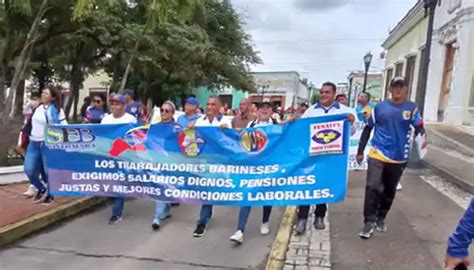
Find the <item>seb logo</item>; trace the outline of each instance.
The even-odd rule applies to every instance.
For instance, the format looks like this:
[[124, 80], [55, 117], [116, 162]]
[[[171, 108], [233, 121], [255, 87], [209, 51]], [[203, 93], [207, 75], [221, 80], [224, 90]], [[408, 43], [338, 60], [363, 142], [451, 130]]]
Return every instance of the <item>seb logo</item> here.
[[330, 154], [339, 153], [343, 153], [343, 137], [344, 121], [332, 121], [334, 122], [319, 123], [310, 125], [310, 147], [309, 151], [310, 155]]
[[67, 128], [49, 127], [46, 132], [46, 142], [49, 148], [53, 149], [76, 150], [82, 150], [91, 149], [95, 147], [93, 143], [96, 137], [93, 133], [92, 129], [88, 128]]

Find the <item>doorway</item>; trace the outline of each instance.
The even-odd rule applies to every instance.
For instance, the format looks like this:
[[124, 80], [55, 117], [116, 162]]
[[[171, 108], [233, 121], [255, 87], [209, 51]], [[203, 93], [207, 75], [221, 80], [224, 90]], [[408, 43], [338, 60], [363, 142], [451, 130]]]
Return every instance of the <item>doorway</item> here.
[[444, 119], [444, 115], [449, 101], [449, 97], [451, 90], [453, 70], [454, 66], [455, 48], [453, 47], [453, 43], [446, 45], [446, 53], [444, 67], [443, 75], [440, 94], [439, 98], [438, 111], [438, 122], [442, 122]]

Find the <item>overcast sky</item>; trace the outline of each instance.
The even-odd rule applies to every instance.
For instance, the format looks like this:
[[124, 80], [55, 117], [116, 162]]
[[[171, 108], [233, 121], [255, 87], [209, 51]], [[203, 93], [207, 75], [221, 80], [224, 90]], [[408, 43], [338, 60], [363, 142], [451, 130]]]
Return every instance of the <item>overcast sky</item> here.
[[265, 64], [252, 69], [256, 71], [279, 71], [294, 70], [299, 72], [302, 77], [307, 77], [318, 86], [325, 81], [346, 82], [346, 77], [350, 70], [363, 69], [363, 57], [369, 50], [375, 56], [371, 67], [375, 70], [381, 70], [384, 66], [384, 61], [380, 60], [381, 44], [388, 35], [389, 29], [393, 29], [396, 24], [418, 0], [231, 0], [237, 10], [245, 21], [245, 27], [252, 36], [255, 47]]

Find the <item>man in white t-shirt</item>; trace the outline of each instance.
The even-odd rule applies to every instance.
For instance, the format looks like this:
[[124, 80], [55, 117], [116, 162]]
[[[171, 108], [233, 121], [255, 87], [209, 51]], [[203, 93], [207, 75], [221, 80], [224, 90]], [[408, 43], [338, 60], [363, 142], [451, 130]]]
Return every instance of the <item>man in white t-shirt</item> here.
[[[231, 128], [231, 121], [227, 118], [223, 117], [223, 115], [219, 113], [222, 106], [222, 104], [218, 97], [214, 96], [208, 98], [206, 109], [206, 114], [197, 119], [195, 126], [202, 127], [212, 127]], [[206, 230], [206, 224], [210, 219], [212, 215], [212, 205], [203, 204], [200, 211], [200, 215], [197, 226], [193, 234], [194, 237], [201, 237], [205, 234]]]
[[[352, 124], [354, 123], [356, 114], [354, 109], [341, 104], [335, 100], [336, 94], [336, 84], [329, 82], [327, 82], [322, 85], [320, 92], [320, 101], [308, 108], [302, 116], [304, 118], [323, 116], [342, 114], [348, 113], [348, 119]], [[306, 229], [306, 225], [309, 213], [310, 207], [309, 205], [300, 205], [298, 209], [297, 223], [295, 229], [296, 233], [300, 234], [304, 233]], [[325, 229], [324, 219], [327, 211], [327, 204], [317, 204], [315, 210], [315, 214], [314, 225], [315, 229], [321, 230]], [[351, 134], [355, 132], [354, 126], [351, 129]], [[338, 168], [339, 169], [347, 170], [347, 167], [344, 168]]]
[[[115, 94], [109, 99], [110, 109], [111, 113], [103, 117], [100, 124], [128, 124], [137, 122], [136, 118], [130, 114], [125, 112], [125, 97], [120, 94]], [[109, 224], [115, 224], [119, 223], [122, 219], [122, 214], [124, 206], [125, 199], [117, 197], [118, 198], [114, 198], [111, 218], [109, 220]]]

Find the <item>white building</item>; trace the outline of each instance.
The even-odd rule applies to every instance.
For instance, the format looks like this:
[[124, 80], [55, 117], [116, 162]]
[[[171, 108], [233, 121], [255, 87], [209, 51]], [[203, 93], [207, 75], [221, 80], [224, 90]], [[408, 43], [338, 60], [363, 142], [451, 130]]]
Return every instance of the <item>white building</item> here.
[[[390, 33], [386, 40], [383, 42], [382, 47], [386, 50], [385, 55], [386, 62], [384, 74], [384, 90], [383, 98], [387, 98], [389, 94], [388, 87], [391, 79], [396, 76], [403, 76], [407, 79], [409, 86], [409, 99], [418, 103], [418, 105], [424, 96], [417, 95], [420, 86], [421, 64], [426, 42], [427, 26], [427, 17], [425, 17], [425, 10], [423, 6], [423, 1], [418, 1], [415, 5], [402, 19]], [[422, 94], [421, 90], [419, 93]]]
[[424, 116], [426, 120], [444, 122], [458, 125], [462, 124], [469, 125], [474, 125], [474, 0], [442, 0], [441, 5], [436, 8], [434, 22], [433, 39], [424, 110]]
[[283, 71], [279, 72], [256, 72], [252, 73], [257, 87], [257, 93], [250, 95], [252, 102], [261, 102], [262, 97], [269, 98], [272, 102], [274, 104], [284, 109], [291, 107], [296, 107], [300, 102], [308, 102], [310, 93], [306, 84], [301, 78], [299, 73], [295, 71]]

